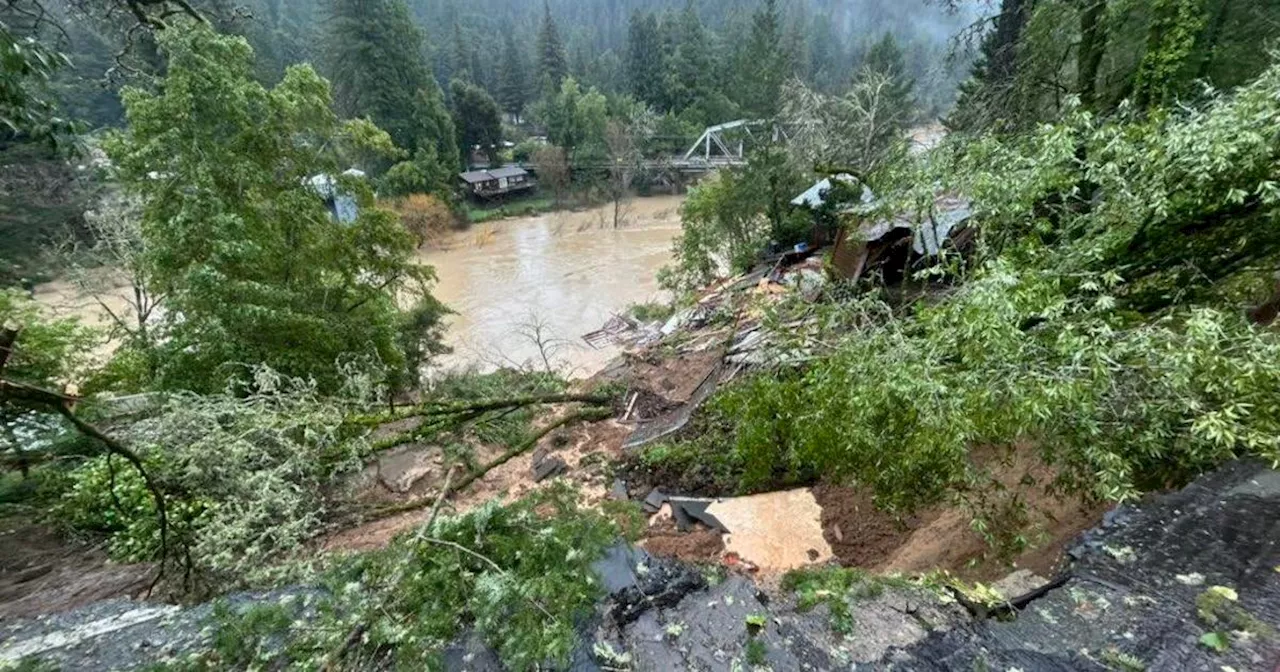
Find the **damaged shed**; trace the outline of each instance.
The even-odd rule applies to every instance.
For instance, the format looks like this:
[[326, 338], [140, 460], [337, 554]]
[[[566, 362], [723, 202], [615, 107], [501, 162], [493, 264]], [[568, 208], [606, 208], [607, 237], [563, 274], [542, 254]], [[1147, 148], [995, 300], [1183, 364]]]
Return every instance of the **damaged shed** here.
[[[841, 279], [858, 280], [872, 267], [882, 267], [887, 282], [899, 280], [922, 259], [934, 257], [949, 244], [954, 247], [962, 247], [970, 241], [971, 233], [965, 226], [972, 214], [971, 201], [953, 194], [938, 194], [927, 213], [897, 213], [887, 216], [875, 216], [876, 196], [863, 184], [859, 202], [839, 204], [836, 211], [844, 223], [836, 238], [831, 264]], [[855, 184], [857, 179], [849, 175], [839, 175], [820, 181], [792, 200], [792, 204], [816, 211], [829, 207], [827, 201], [833, 186], [832, 179], [849, 184]]]

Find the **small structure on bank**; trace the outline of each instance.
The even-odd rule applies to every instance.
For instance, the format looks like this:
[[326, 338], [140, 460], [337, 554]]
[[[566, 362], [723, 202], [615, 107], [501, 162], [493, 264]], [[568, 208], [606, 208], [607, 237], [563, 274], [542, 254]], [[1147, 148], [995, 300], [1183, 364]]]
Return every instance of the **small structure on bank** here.
[[[338, 180], [328, 174], [316, 174], [307, 180], [312, 189], [322, 198], [331, 216], [337, 221], [344, 224], [352, 224], [358, 216], [358, 205], [354, 196], [342, 188]], [[359, 169], [351, 168], [342, 173], [343, 177], [364, 178], [366, 174]]]
[[459, 178], [469, 195], [483, 199], [488, 199], [508, 194], [530, 190], [536, 186], [536, 181], [528, 171], [518, 166], [507, 166], [499, 168], [467, 171], [459, 174]]

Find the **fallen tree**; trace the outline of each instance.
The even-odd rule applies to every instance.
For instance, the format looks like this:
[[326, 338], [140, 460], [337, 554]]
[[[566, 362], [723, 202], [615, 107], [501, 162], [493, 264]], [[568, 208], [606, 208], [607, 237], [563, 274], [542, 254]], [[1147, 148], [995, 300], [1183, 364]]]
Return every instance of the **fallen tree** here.
[[493, 470], [535, 447], [539, 441], [557, 429], [578, 422], [588, 422], [602, 420], [611, 416], [613, 412], [611, 408], [593, 408], [582, 410], [563, 416], [537, 431], [521, 443], [511, 448], [489, 462], [472, 471], [451, 486], [447, 480], [437, 496], [420, 498], [380, 509], [372, 514], [370, 519], [375, 520], [418, 509], [436, 501], [437, 506], [451, 495], [464, 489]]
[[165, 495], [157, 482], [147, 470], [138, 454], [100, 429], [77, 416], [73, 407], [79, 401], [77, 397], [47, 390], [40, 387], [5, 378], [5, 370], [16, 348], [20, 330], [13, 328], [2, 328], [0, 332], [0, 404], [8, 404], [33, 410], [58, 414], [69, 422], [78, 432], [102, 445], [112, 455], [119, 456], [128, 462], [142, 480], [150, 494], [155, 507], [160, 537], [160, 542], [157, 560], [158, 571], [149, 588], [149, 592], [163, 578], [169, 549], [168, 537], [169, 523]]

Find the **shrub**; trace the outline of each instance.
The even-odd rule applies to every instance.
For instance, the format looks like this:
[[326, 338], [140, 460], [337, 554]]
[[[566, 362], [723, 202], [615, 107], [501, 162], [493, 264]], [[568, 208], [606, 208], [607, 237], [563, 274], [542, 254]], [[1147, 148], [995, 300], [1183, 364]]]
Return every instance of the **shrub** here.
[[404, 226], [415, 237], [420, 247], [437, 239], [456, 226], [457, 220], [453, 213], [446, 204], [436, 197], [426, 194], [414, 193], [396, 202], [393, 207], [399, 215]]
[[[320, 399], [313, 385], [283, 378], [268, 369], [258, 368], [250, 390], [206, 396], [182, 393], [168, 397], [159, 413], [116, 432], [119, 439], [136, 450], [167, 493], [172, 540], [189, 546], [194, 571], [213, 588], [253, 582], [264, 576], [272, 563], [279, 562], [317, 532], [331, 506], [324, 494], [335, 474], [360, 467], [359, 455], [365, 452], [363, 438], [347, 436], [342, 424], [347, 409], [341, 399]], [[160, 542], [153, 502], [136, 472], [118, 460], [103, 456], [92, 459], [71, 473], [71, 485], [58, 507], [59, 518], [76, 527], [109, 533], [112, 556], [128, 562], [155, 558]]]
[[[1242, 318], [1207, 309], [1188, 310], [1153, 323], [1128, 324], [1105, 291], [1108, 280], [1085, 281], [1097, 291], [1076, 296], [1064, 295], [1062, 278], [1050, 273], [1015, 270], [996, 262], [947, 301], [919, 310], [914, 317], [868, 320], [800, 375], [758, 375], [722, 392], [714, 404], [735, 422], [734, 452], [744, 461], [744, 482], [806, 472], [853, 480], [872, 486], [879, 504], [891, 509], [909, 509], [934, 502], [963, 487], [973, 475], [968, 453], [970, 446], [1028, 441], [1038, 445], [1046, 461], [1061, 468], [1062, 486], [1112, 501], [1133, 498], [1146, 489], [1180, 483], [1224, 460], [1247, 454], [1280, 460], [1280, 339], [1245, 323]], [[869, 300], [859, 300], [843, 309], [888, 315]]]
[[339, 559], [315, 579], [321, 590], [303, 598], [311, 622], [302, 627], [290, 615], [298, 606], [269, 604], [236, 612], [225, 608], [218, 610], [212, 650], [164, 669], [208, 670], [257, 664], [268, 669], [318, 669], [339, 650], [346, 669], [438, 669], [443, 650], [464, 628], [471, 627], [496, 650], [508, 669], [557, 668], [565, 663], [578, 638], [575, 625], [593, 609], [601, 590], [591, 566], [617, 538], [618, 528], [604, 514], [577, 506], [577, 492], [561, 484], [502, 507], [495, 500], [463, 516], [440, 516], [429, 529], [420, 527], [399, 536], [386, 549]]

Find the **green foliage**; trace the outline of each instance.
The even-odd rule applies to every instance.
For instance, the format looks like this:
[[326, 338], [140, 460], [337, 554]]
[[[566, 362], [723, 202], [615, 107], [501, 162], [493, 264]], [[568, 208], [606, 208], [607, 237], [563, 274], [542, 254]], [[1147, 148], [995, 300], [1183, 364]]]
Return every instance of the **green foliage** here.
[[39, 305], [22, 290], [0, 288], [0, 327], [19, 329], [19, 335], [4, 370], [6, 379], [42, 386], [55, 386], [69, 381], [88, 364], [90, 352], [100, 336], [93, 330], [83, 326], [75, 318], [61, 318], [51, 319], [44, 314]]
[[747, 641], [744, 647], [744, 662], [754, 668], [764, 666], [767, 660], [767, 648], [763, 641], [759, 639], [753, 638]]
[[433, 146], [416, 151], [411, 160], [401, 161], [391, 166], [378, 181], [380, 195], [386, 197], [402, 197], [414, 194], [430, 194], [448, 200], [452, 195], [452, 185], [455, 165], [440, 160]]
[[[1129, 499], [1144, 489], [1184, 480], [1238, 453], [1280, 458], [1276, 441], [1268, 436], [1280, 420], [1280, 400], [1255, 382], [1280, 376], [1280, 369], [1269, 363], [1280, 343], [1235, 317], [1202, 308], [1150, 324], [1126, 326], [1104, 293], [1067, 297], [1054, 274], [1017, 273], [993, 264], [945, 303], [919, 310], [911, 320], [890, 319], [849, 334], [828, 358], [812, 366], [798, 379], [766, 376], [743, 384], [755, 387], [737, 396], [732, 416], [738, 419], [735, 451], [745, 459], [747, 475], [771, 474], [780, 464], [870, 484], [881, 506], [907, 509], [938, 500], [970, 479], [969, 446], [1036, 439], [1046, 461], [1061, 466], [1066, 485], [1105, 499]], [[867, 304], [851, 310], [874, 310]]]
[[[406, 358], [397, 295], [424, 296], [432, 272], [413, 260], [415, 242], [393, 213], [374, 207], [370, 189], [360, 178], [341, 176], [335, 188], [354, 197], [360, 206], [357, 220], [347, 225], [330, 216], [308, 179], [317, 173], [338, 174], [332, 148], [362, 151], [389, 150], [389, 138], [367, 122], [339, 122], [331, 110], [328, 85], [307, 66], [290, 67], [281, 83], [268, 91], [252, 78], [253, 54], [244, 40], [219, 36], [202, 27], [164, 33], [162, 44], [170, 60], [161, 94], [126, 88], [124, 93], [129, 129], [113, 134], [103, 143], [123, 185], [143, 200], [142, 229], [156, 290], [167, 294], [158, 371], [160, 386], [201, 391], [219, 390], [247, 366], [265, 362], [289, 376], [312, 376], [327, 390], [341, 384], [335, 364], [342, 356], [365, 356], [398, 380], [421, 364]], [[424, 342], [434, 337], [432, 330], [419, 333]]]
[[577, 639], [575, 620], [589, 613], [601, 591], [590, 566], [616, 538], [617, 529], [607, 517], [576, 505], [577, 492], [558, 486], [502, 507], [494, 501], [463, 516], [440, 516], [429, 530], [418, 528], [400, 536], [386, 549], [341, 559], [318, 577], [324, 591], [313, 600], [317, 622], [310, 627], [293, 627], [285, 613], [273, 606], [221, 621], [216, 639], [223, 644], [190, 667], [197, 669], [239, 669], [250, 657], [259, 664], [317, 667], [358, 627], [362, 633], [345, 652], [345, 662], [356, 669], [387, 666], [402, 669], [435, 669], [442, 651], [465, 626], [473, 627], [512, 670], [565, 663]]
[[436, 144], [440, 159], [446, 163], [454, 156], [440, 148], [442, 128], [424, 122], [423, 115], [430, 116], [433, 111], [423, 108], [423, 103], [433, 105], [438, 88], [423, 60], [423, 40], [421, 32], [412, 20], [404, 0], [332, 0], [329, 4], [324, 53], [325, 71], [333, 85], [333, 96], [340, 113], [348, 117], [365, 117], [387, 131], [396, 145], [413, 152]]
[[501, 114], [496, 102], [484, 89], [466, 82], [454, 80], [450, 85], [452, 112], [458, 135], [458, 144], [468, 159], [473, 147], [478, 147], [489, 155], [491, 162], [496, 162], [498, 149], [501, 141]]
[[724, 270], [735, 273], [749, 269], [771, 243], [786, 245], [802, 240], [808, 235], [808, 222], [792, 213], [789, 201], [806, 186], [803, 175], [780, 148], [769, 146], [752, 153], [748, 167], [722, 169], [693, 188], [681, 208], [682, 230], [673, 244], [674, 263], [660, 271], [659, 281], [664, 287], [675, 290], [694, 289], [705, 285]]
[[552, 144], [563, 148], [569, 152], [574, 163], [601, 163], [606, 152], [605, 141], [605, 131], [608, 118], [606, 97], [594, 88], [584, 91], [574, 78], [568, 77], [562, 82], [557, 95], [548, 99], [542, 114], [548, 129], [548, 138]]
[[[1200, 642], [1218, 652], [1225, 651], [1233, 640], [1238, 640], [1244, 637], [1258, 637], [1273, 638], [1277, 635], [1275, 628], [1262, 621], [1238, 604], [1238, 592], [1230, 587], [1217, 585], [1208, 588], [1196, 597], [1196, 614], [1201, 623], [1208, 627], [1216, 629], [1201, 637]], [[1245, 633], [1242, 635], [1229, 635], [1228, 633]]]
[[666, 107], [667, 98], [664, 77], [665, 67], [663, 49], [656, 16], [652, 13], [642, 14], [637, 11], [631, 15], [627, 40], [628, 46], [626, 62], [626, 68], [630, 92], [639, 100], [659, 108]]
[[1190, 79], [1183, 72], [1189, 64], [1188, 59], [1192, 54], [1197, 37], [1202, 30], [1206, 21], [1205, 10], [1206, 3], [1201, 0], [1154, 0], [1150, 9], [1152, 17], [1144, 56], [1134, 77], [1135, 97], [1139, 104], [1153, 103], [1158, 104], [1172, 102], [1181, 87], [1186, 85]]
[[886, 584], [894, 581], [875, 578], [856, 568], [822, 567], [821, 568], [792, 570], [783, 576], [782, 590], [795, 592], [797, 596], [797, 609], [804, 611], [811, 609], [820, 604], [826, 605], [830, 615], [831, 627], [835, 632], [846, 635], [852, 633], [854, 622], [850, 609], [851, 601], [874, 598], [882, 593]]
[[554, 198], [542, 196], [527, 197], [511, 199], [495, 207], [478, 207], [472, 203], [465, 204], [465, 216], [470, 223], [475, 224], [511, 217], [527, 217], [554, 210], [559, 206]]
[[561, 83], [569, 74], [565, 49], [560, 37], [558, 26], [551, 12], [549, 4], [545, 4], [542, 22], [537, 38], [536, 51], [538, 66], [538, 87], [545, 92], [553, 92], [561, 89]]
[[499, 74], [498, 99], [504, 111], [517, 117], [522, 114], [529, 95], [528, 67], [525, 53], [517, 46], [512, 30], [505, 30], [504, 35], [502, 65]]
[[1275, 39], [1280, 6], [1222, 0], [1179, 0], [1078, 2], [1074, 0], [1003, 0], [993, 29], [983, 39], [982, 56], [975, 65], [972, 78], [962, 86], [961, 98], [947, 122], [956, 129], [1032, 129], [1036, 122], [1056, 119], [1071, 111], [1071, 98], [1077, 95], [1087, 108], [1106, 115], [1130, 104], [1140, 109], [1172, 108], [1180, 102], [1203, 98], [1199, 82], [1229, 88], [1248, 82], [1271, 65], [1265, 49], [1257, 46]]
[[1011, 140], [993, 137], [955, 145], [925, 172], [906, 178], [925, 187], [889, 206], [914, 208], [924, 190], [933, 191], [933, 179], [974, 199], [982, 225], [982, 235], [997, 253], [1013, 248], [1029, 234], [1057, 247], [1054, 258], [1033, 260], [1037, 264], [1061, 264], [1066, 270], [1099, 273], [1113, 269], [1127, 280], [1116, 296], [1123, 304], [1147, 313], [1177, 304], [1217, 299], [1248, 300], [1273, 282], [1263, 269], [1273, 267], [1280, 249], [1280, 240], [1269, 223], [1277, 214], [1277, 192], [1270, 168], [1280, 152], [1269, 129], [1280, 122], [1280, 67], [1274, 66], [1233, 95], [1221, 95], [1204, 105], [1140, 120], [1127, 117], [1102, 121], [1084, 112]]
[[56, 104], [50, 99], [48, 85], [56, 70], [71, 63], [68, 58], [31, 37], [21, 37], [14, 35], [6, 24], [0, 21], [0, 129], [0, 146], [16, 138], [46, 141], [55, 147], [79, 128], [70, 121], [59, 116]]
[[738, 100], [744, 111], [755, 119], [772, 120], [779, 112], [781, 87], [791, 68], [789, 55], [783, 47], [782, 38], [782, 22], [777, 0], [764, 0], [753, 15], [750, 32], [736, 59]]
[[[513, 397], [561, 393], [567, 389], [567, 384], [562, 378], [546, 372], [525, 372], [508, 369], [500, 369], [486, 374], [464, 373], [447, 376], [435, 382], [430, 392], [429, 401], [439, 400], [449, 403], [480, 402]], [[536, 412], [533, 408], [524, 408], [505, 413], [486, 417], [470, 425], [468, 430], [475, 439], [483, 443], [513, 447], [526, 439]], [[463, 438], [451, 435], [455, 427], [445, 427], [448, 437], [438, 436], [433, 439], [442, 443]]]
[[212, 647], [220, 666], [230, 669], [247, 669], [270, 663], [279, 652], [279, 634], [294, 625], [293, 600], [252, 605], [246, 608], [238, 608], [225, 601], [215, 602], [212, 617], [217, 625], [214, 629]]
[[662, 268], [658, 280], [664, 287], [675, 290], [698, 288], [719, 274], [721, 263], [726, 262], [732, 270], [740, 271], [754, 263], [767, 241], [767, 226], [761, 212], [752, 201], [748, 180], [738, 171], [727, 170], [717, 172], [690, 190], [688, 197], [681, 206], [682, 231], [673, 244], [674, 265]]
[[655, 322], [667, 320], [674, 312], [675, 308], [674, 304], [666, 304], [658, 302], [648, 302], [644, 303], [635, 303], [628, 306], [626, 312], [640, 322]]
[[1218, 653], [1222, 653], [1226, 651], [1230, 648], [1230, 639], [1223, 633], [1214, 631], [1203, 634], [1198, 640], [1200, 644]]
[[1145, 662], [1133, 655], [1114, 649], [1107, 649], [1102, 652], [1101, 659], [1113, 669], [1125, 672], [1144, 672], [1148, 669]]
[[[266, 577], [272, 564], [279, 562], [318, 532], [331, 505], [324, 493], [335, 475], [358, 468], [365, 443], [341, 425], [350, 404], [365, 403], [372, 393], [365, 378], [348, 377], [347, 389], [358, 397], [323, 399], [312, 384], [283, 378], [271, 370], [259, 368], [251, 388], [219, 395], [176, 394], [165, 400], [160, 412], [117, 431], [118, 438], [135, 449], [169, 495], [170, 536], [188, 546], [196, 574], [212, 588], [255, 582]], [[58, 508], [59, 518], [73, 527], [109, 533], [112, 556], [125, 561], [150, 560], [158, 549], [159, 535], [152, 501], [137, 473], [118, 459], [103, 456], [92, 459], [70, 473], [71, 485]]]
[[[915, 104], [912, 95], [915, 83], [906, 70], [904, 55], [892, 33], [886, 32], [881, 39], [870, 48], [864, 58], [863, 65], [863, 77], [868, 73], [878, 74], [888, 78], [889, 82], [884, 93], [887, 108], [894, 109], [911, 110]], [[904, 112], [904, 118], [910, 120], [911, 116], [910, 112]]]
[[[152, 496], [136, 470], [115, 456], [105, 455], [88, 460], [68, 474], [68, 485], [56, 507], [59, 521], [73, 531], [85, 531], [109, 535], [108, 551], [113, 558], [123, 562], [144, 562], [155, 558], [159, 550], [160, 532]], [[174, 540], [188, 541], [201, 523], [201, 517], [210, 506], [209, 501], [189, 496], [180, 502], [170, 501], [167, 506], [169, 533]], [[163, 456], [148, 456], [144, 463], [150, 473], [164, 469]]]

